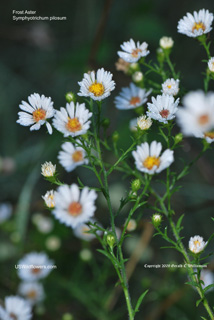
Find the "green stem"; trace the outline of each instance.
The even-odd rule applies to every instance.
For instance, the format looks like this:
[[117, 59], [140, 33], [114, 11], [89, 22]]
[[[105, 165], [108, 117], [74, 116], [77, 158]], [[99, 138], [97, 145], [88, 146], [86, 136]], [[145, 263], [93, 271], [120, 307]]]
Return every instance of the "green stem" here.
[[177, 77], [176, 73], [174, 69], [174, 67], [170, 59], [169, 54], [166, 54], [166, 61], [171, 71], [173, 78], [176, 79]]
[[[191, 265], [191, 262], [184, 246], [174, 223], [172, 219], [172, 217], [167, 210], [164, 203], [163, 202], [162, 198], [152, 189], [152, 193], [155, 195], [159, 202], [164, 214], [168, 217], [168, 220], [172, 230], [175, 238], [178, 244], [180, 250], [178, 251], [181, 252], [184, 257], [187, 264], [187, 265]], [[211, 319], [212, 320], [214, 320], [214, 315], [212, 311], [206, 298], [205, 296], [204, 298], [204, 293], [202, 287], [196, 287], [196, 288], [204, 306]], [[192, 281], [196, 282], [197, 280], [193, 274], [194, 271], [193, 268], [189, 267], [187, 267], [188, 274]]]
[[[100, 120], [101, 104], [98, 104], [97, 128], [94, 121], [93, 125], [94, 123], [94, 136], [96, 147], [98, 154], [98, 162], [103, 174], [103, 179], [104, 181], [102, 182], [101, 178], [99, 179], [101, 186], [103, 190], [103, 193], [107, 201], [108, 208], [109, 208], [111, 224], [112, 231], [116, 239], [117, 239], [116, 234], [113, 209], [112, 208], [109, 191], [108, 178], [108, 173], [106, 169], [102, 160], [102, 154], [100, 144], [99, 134], [100, 124]], [[116, 258], [114, 255], [112, 250], [111, 249], [111, 254], [114, 259], [112, 262], [119, 278], [120, 279], [123, 290], [125, 297], [127, 307], [130, 320], [134, 320], [134, 312], [131, 304], [131, 300], [128, 288], [128, 282], [126, 274], [125, 266], [124, 261], [121, 245], [118, 245], [119, 260], [118, 262]], [[92, 110], [93, 109], [93, 105], [91, 105]], [[118, 239], [117, 242], [118, 244]]]

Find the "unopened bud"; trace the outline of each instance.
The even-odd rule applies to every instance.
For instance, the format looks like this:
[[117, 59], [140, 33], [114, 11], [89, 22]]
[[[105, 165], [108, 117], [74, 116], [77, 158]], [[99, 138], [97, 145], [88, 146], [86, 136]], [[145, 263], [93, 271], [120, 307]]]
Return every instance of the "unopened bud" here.
[[165, 55], [163, 49], [162, 48], [158, 48], [157, 51], [157, 59], [159, 63], [163, 63], [165, 59]]
[[112, 139], [115, 144], [118, 140], [119, 138], [119, 134], [116, 130], [112, 135]]
[[56, 171], [56, 165], [53, 165], [52, 162], [48, 162], [46, 161], [45, 163], [41, 165], [41, 174], [45, 177], [53, 177]]
[[116, 241], [115, 240], [115, 235], [114, 237], [113, 233], [108, 233], [106, 236], [106, 241], [110, 248], [112, 249], [114, 246]]
[[183, 139], [183, 135], [184, 134], [180, 133], [176, 135], [175, 138], [175, 144], [176, 144], [180, 143]]
[[140, 68], [138, 63], [131, 63], [129, 67], [129, 71], [133, 72], [138, 71], [139, 71]]
[[174, 43], [173, 39], [171, 37], [167, 37], [165, 36], [161, 38], [159, 43], [161, 48], [164, 49], [171, 49], [173, 47]]
[[160, 226], [158, 225], [160, 225], [162, 220], [162, 216], [159, 214], [154, 214], [152, 217], [152, 222], [155, 228], [158, 227]]
[[69, 92], [67, 93], [66, 93], [65, 97], [68, 103], [72, 102], [73, 101], [74, 103], [76, 98], [74, 93], [73, 92]]
[[137, 83], [141, 82], [143, 79], [143, 73], [139, 71], [136, 71], [132, 76], [132, 80]]
[[136, 179], [132, 181], [131, 186], [133, 192], [135, 192], [139, 190], [141, 186], [141, 183], [139, 179]]

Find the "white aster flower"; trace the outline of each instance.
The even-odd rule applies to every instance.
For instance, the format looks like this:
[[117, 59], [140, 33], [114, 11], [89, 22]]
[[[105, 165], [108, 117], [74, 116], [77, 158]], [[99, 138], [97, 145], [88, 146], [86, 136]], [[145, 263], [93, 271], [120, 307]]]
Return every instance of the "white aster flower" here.
[[125, 42], [121, 45], [121, 49], [124, 51], [119, 51], [117, 52], [120, 58], [130, 63], [136, 62], [141, 58], [147, 56], [149, 53], [148, 49], [147, 51], [148, 45], [145, 41], [141, 45], [139, 41], [136, 44], [133, 39], [130, 39], [130, 41]]
[[214, 57], [211, 57], [208, 62], [208, 67], [211, 72], [214, 72]]
[[182, 133], [187, 136], [194, 136], [200, 138], [205, 138], [209, 144], [214, 141], [214, 93], [210, 92], [206, 94], [203, 91], [199, 90], [194, 92], [189, 92], [183, 99], [183, 103], [184, 107], [179, 108], [176, 115], [179, 126], [180, 125]]
[[71, 142], [64, 142], [61, 147], [63, 150], [64, 151], [60, 151], [58, 157], [60, 164], [64, 167], [67, 172], [71, 172], [72, 171], [78, 166], [89, 163], [88, 162], [88, 159], [86, 159], [86, 154], [85, 150], [81, 147], [79, 146], [75, 147]]
[[173, 47], [174, 43], [173, 39], [171, 37], [167, 37], [165, 36], [161, 38], [159, 42], [160, 47], [163, 49], [169, 49]]
[[54, 115], [55, 110], [54, 110], [53, 106], [53, 102], [52, 102], [50, 97], [48, 98], [43, 95], [40, 96], [39, 94], [35, 93], [31, 95], [28, 98], [29, 103], [22, 101], [23, 102], [19, 106], [22, 111], [18, 113], [19, 117], [18, 121], [16, 122], [24, 126], [31, 126], [29, 130], [39, 130], [42, 125], [45, 124], [50, 135], [51, 133], [52, 135], [52, 129], [51, 125], [47, 122], [47, 119], [52, 118]]
[[166, 95], [165, 94], [161, 95], [158, 95], [156, 98], [152, 97], [152, 103], [147, 103], [148, 107], [147, 116], [155, 120], [158, 120], [159, 122], [168, 123], [168, 121], [173, 119], [178, 109], [177, 107], [179, 102], [179, 98], [175, 101], [174, 97], [170, 95]]
[[94, 71], [93, 71], [89, 73], [85, 73], [82, 81], [77, 83], [80, 85], [80, 91], [77, 95], [82, 96], [93, 98], [91, 99], [96, 100], [100, 101], [106, 98], [110, 95], [111, 91], [115, 89], [115, 83], [112, 79], [112, 75], [113, 76], [110, 72], [106, 71], [102, 68], [97, 70], [96, 74], [96, 76]]
[[167, 79], [162, 85], [162, 93], [165, 94], [172, 95], [174, 96], [178, 94], [179, 90], [179, 83], [180, 81], [178, 79], [176, 80], [172, 78], [171, 79]]
[[53, 208], [54, 208], [55, 204], [55, 191], [53, 190], [49, 190], [51, 191], [47, 191], [45, 195], [41, 197], [44, 199], [45, 203], [48, 206], [46, 207]]
[[80, 193], [79, 187], [75, 184], [70, 185], [72, 186], [64, 185], [59, 187], [56, 193], [55, 198], [55, 207], [52, 212], [56, 218], [62, 223], [66, 225], [71, 227], [76, 228], [78, 224], [86, 222], [92, 217], [96, 209], [94, 202], [98, 196], [94, 190], [89, 191], [88, 187], [84, 187]]
[[0, 203], [0, 224], [6, 221], [11, 217], [12, 213], [12, 205], [9, 203]]
[[205, 243], [203, 239], [203, 237], [196, 235], [198, 236], [191, 237], [189, 241], [189, 250], [194, 253], [196, 254], [199, 253], [204, 250], [204, 249], [207, 244], [207, 242]]
[[88, 120], [92, 117], [92, 113], [87, 110], [84, 103], [80, 104], [78, 103], [74, 104], [74, 102], [71, 102], [66, 104], [66, 108], [60, 108], [60, 111], [56, 111], [55, 116], [53, 122], [53, 124], [56, 129], [64, 134], [64, 137], [72, 136], [72, 137], [85, 134], [89, 128], [90, 126], [91, 121]]
[[147, 130], [151, 127], [152, 123], [152, 122], [151, 118], [147, 117], [144, 115], [143, 115], [137, 118], [137, 125], [139, 129], [143, 130]]
[[135, 164], [138, 170], [142, 172], [144, 172], [150, 174], [158, 173], [170, 166], [171, 164], [174, 160], [173, 151], [169, 149], [165, 150], [162, 155], [160, 155], [162, 148], [161, 142], [153, 141], [150, 146], [147, 142], [143, 143], [139, 146], [137, 146], [137, 150], [132, 152], [132, 154], [135, 160]]
[[5, 309], [3, 309], [0, 305], [0, 319], [3, 320], [28, 320], [32, 319], [32, 308], [28, 302], [24, 299], [18, 296], [9, 296], [5, 298]]
[[30, 304], [30, 305], [34, 305], [44, 300], [44, 292], [43, 285], [37, 282], [22, 282], [19, 286], [18, 290], [19, 294], [25, 298]]
[[19, 278], [25, 281], [36, 281], [40, 279], [44, 278], [52, 271], [51, 266], [53, 265], [53, 261], [49, 259], [47, 255], [46, 254], [42, 252], [42, 253], [33, 252], [26, 255], [21, 259], [19, 260], [17, 268], [18, 268], [18, 274]]
[[148, 95], [151, 93], [151, 90], [147, 92], [145, 91], [147, 90], [137, 87], [134, 83], [130, 83], [130, 86], [128, 87], [122, 88], [122, 89], [119, 95], [115, 99], [116, 108], [121, 110], [125, 110], [137, 108], [138, 107], [145, 103], [147, 100]]
[[194, 11], [193, 15], [189, 13], [181, 19], [178, 23], [178, 32], [186, 35], [190, 37], [197, 37], [207, 33], [211, 31], [212, 29], [211, 25], [213, 20], [213, 14], [208, 11], [208, 10], [203, 9], [198, 12]]
[[135, 119], [130, 120], [129, 124], [129, 128], [132, 132], [136, 132], [137, 130], [137, 118], [133, 118]]
[[48, 162], [46, 161], [45, 163], [41, 165], [41, 174], [45, 177], [50, 177], [54, 176], [54, 175], [56, 171], [56, 165], [53, 165], [52, 162]]

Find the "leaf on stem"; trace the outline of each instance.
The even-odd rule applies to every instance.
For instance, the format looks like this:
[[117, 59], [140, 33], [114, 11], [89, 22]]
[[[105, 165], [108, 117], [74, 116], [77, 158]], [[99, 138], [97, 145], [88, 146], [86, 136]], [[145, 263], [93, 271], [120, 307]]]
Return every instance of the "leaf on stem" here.
[[146, 291], [142, 293], [137, 302], [135, 307], [134, 312], [135, 313], [139, 311], [139, 308], [142, 303], [143, 300], [145, 296], [149, 290], [146, 290]]

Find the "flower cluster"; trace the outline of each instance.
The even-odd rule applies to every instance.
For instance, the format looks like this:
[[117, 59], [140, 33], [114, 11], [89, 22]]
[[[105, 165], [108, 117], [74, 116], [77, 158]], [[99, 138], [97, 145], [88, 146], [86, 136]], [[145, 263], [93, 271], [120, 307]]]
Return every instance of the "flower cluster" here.
[[[157, 213], [152, 215], [151, 221], [159, 234], [184, 256], [185, 260], [189, 259], [180, 237], [182, 218], [175, 225], [172, 219], [174, 213], [171, 202], [171, 197], [177, 190], [176, 184], [187, 172], [194, 161], [184, 167], [180, 174], [176, 175], [170, 168], [177, 156], [176, 149], [185, 135], [205, 139], [204, 146], [214, 141], [214, 92], [208, 92], [209, 81], [214, 78], [214, 58], [209, 54], [206, 66], [205, 91], [200, 90], [189, 92], [182, 99], [183, 88], [170, 56], [174, 43], [172, 37], [162, 37], [159, 42], [160, 47], [157, 52], [158, 64], [146, 63], [146, 57], [149, 53], [148, 43], [131, 39], [121, 45], [122, 51], [118, 51], [119, 60], [116, 65], [117, 69], [125, 72], [131, 79], [130, 84], [122, 89], [114, 99], [115, 107], [114, 111], [118, 116], [121, 110], [125, 110], [124, 114], [137, 113], [137, 117], [131, 120], [129, 126], [132, 131], [132, 144], [124, 153], [118, 146], [119, 134], [116, 130], [112, 135], [108, 136], [109, 119], [102, 119], [102, 101], [110, 96], [115, 87], [112, 73], [101, 68], [84, 74], [82, 81], [78, 82], [80, 89], [77, 96], [71, 92], [66, 94], [67, 104], [58, 110], [54, 109], [52, 99], [35, 93], [28, 97], [28, 102], [21, 101], [18, 123], [24, 126], [30, 126], [30, 130], [39, 130], [44, 123], [50, 135], [54, 129], [61, 133], [64, 139], [57, 157], [60, 164], [68, 174], [81, 166], [92, 171], [99, 184], [92, 187], [85, 186], [78, 177], [78, 183], [62, 183], [58, 178], [58, 173], [55, 165], [47, 161], [41, 167], [41, 174], [49, 181], [57, 186], [56, 190], [48, 190], [42, 198], [56, 220], [73, 229], [73, 234], [82, 240], [89, 241], [97, 237], [103, 247], [102, 253], [111, 260], [124, 286], [124, 293], [128, 299], [126, 287], [127, 279], [123, 280], [124, 260], [121, 251], [115, 255], [114, 250], [121, 249], [126, 233], [136, 230], [138, 219], [133, 219], [136, 210], [149, 202], [149, 193], [155, 198], [151, 206]], [[17, 297], [6, 297], [5, 308], [0, 307], [0, 318], [7, 320], [15, 319], [31, 320], [31, 307], [44, 299], [44, 291], [40, 280], [46, 277], [51, 271], [46, 266], [53, 263], [45, 253], [32, 252], [20, 260], [18, 264], [37, 267], [18, 270], [18, 276], [22, 281], [17, 292], [27, 300]], [[209, 51], [206, 35], [212, 28], [213, 14], [204, 9], [197, 12], [189, 13], [178, 22], [178, 32], [197, 39]], [[131, 191], [121, 199], [121, 203], [115, 216], [113, 201], [114, 196], [118, 197], [118, 193], [111, 195], [108, 176], [115, 170], [122, 172], [131, 179]], [[98, 192], [101, 192], [106, 200], [111, 224], [105, 229], [96, 221], [95, 215]], [[198, 260], [208, 244], [200, 235], [189, 239], [189, 254]], [[128, 202], [134, 203], [120, 230], [115, 226], [115, 218]], [[154, 183], [157, 175], [167, 168], [160, 195]], [[170, 239], [166, 229], [162, 232], [163, 219], [164, 215], [176, 238], [176, 242]], [[86, 249], [80, 252], [81, 259], [85, 261], [90, 260], [91, 252]], [[59, 248], [60, 240], [53, 236], [49, 240], [53, 248]], [[104, 149], [119, 159], [108, 163], [108, 157], [105, 158]], [[148, 76], [152, 72], [161, 77], [159, 82]], [[37, 228], [46, 232], [48, 228], [47, 224], [42, 227], [36, 222]], [[182, 132], [174, 132], [176, 121]], [[203, 297], [203, 287], [199, 286], [200, 296]], [[141, 68], [148, 68], [148, 72], [144, 72]], [[194, 272], [191, 279], [195, 283]], [[150, 136], [151, 125], [154, 130]], [[199, 274], [196, 280], [200, 283]]]
[[5, 298], [4, 308], [0, 305], [0, 320], [11, 320], [15, 319], [20, 320], [32, 320], [32, 307], [37, 304], [43, 301], [45, 297], [43, 285], [37, 281], [44, 278], [49, 274], [51, 270], [51, 265], [53, 265], [53, 261], [49, 259], [45, 253], [32, 252], [28, 254], [19, 260], [17, 268], [18, 268], [18, 276], [22, 281], [18, 288], [18, 294], [21, 296], [9, 296]]

